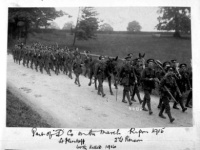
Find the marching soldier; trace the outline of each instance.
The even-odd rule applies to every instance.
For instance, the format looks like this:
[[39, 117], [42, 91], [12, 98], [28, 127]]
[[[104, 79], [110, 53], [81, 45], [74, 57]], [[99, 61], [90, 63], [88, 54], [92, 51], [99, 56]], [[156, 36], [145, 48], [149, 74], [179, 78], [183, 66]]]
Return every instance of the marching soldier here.
[[[181, 98], [182, 95], [180, 91], [176, 82], [176, 79], [174, 77], [173, 69], [172, 67], [168, 67], [168, 70], [166, 74], [162, 79], [160, 83], [160, 85], [159, 89], [161, 94], [162, 100], [162, 104], [159, 115], [161, 118], [166, 119], [166, 118], [163, 114], [164, 109], [168, 115], [169, 118], [171, 123], [175, 120], [171, 115], [169, 101], [171, 98], [169, 92], [172, 94], [172, 93], [177, 92]], [[169, 89], [169, 91], [166, 90]]]
[[134, 68], [134, 72], [136, 79], [135, 77], [135, 81], [133, 89], [132, 96], [131, 100], [133, 101], [137, 101], [134, 99], [135, 94], [136, 94], [140, 103], [140, 104], [144, 101], [142, 101], [140, 96], [139, 87], [141, 83], [141, 73], [143, 69], [141, 64], [140, 66], [139, 62], [138, 64], [137, 62]]
[[188, 69], [189, 75], [190, 89], [187, 99], [185, 106], [186, 107], [192, 108], [192, 107], [189, 103], [191, 102], [192, 98], [192, 61], [191, 63], [191, 67]]
[[[176, 82], [179, 88], [181, 93], [183, 93], [185, 90], [184, 85], [185, 87], [184, 83], [185, 85], [185, 77], [183, 76], [185, 76], [182, 72], [182, 76], [181, 74], [178, 67], [178, 63], [175, 63], [175, 72]], [[184, 107], [183, 102], [183, 97], [176, 93], [175, 94], [175, 98], [179, 103], [181, 107], [183, 112], [184, 112], [188, 109]], [[178, 103], [176, 102], [174, 102], [173, 108], [175, 109], [179, 109], [177, 106]], [[184, 66], [185, 68], [185, 64], [181, 64], [180, 68], [181, 67], [182, 67]]]
[[95, 75], [97, 78], [99, 84], [98, 85], [98, 93], [96, 94], [101, 95], [102, 95], [103, 98], [105, 95], [103, 89], [103, 82], [105, 78], [105, 71], [106, 67], [105, 58], [102, 56], [100, 56], [99, 59], [100, 61], [97, 65], [96, 72], [95, 70]]
[[125, 62], [123, 67], [120, 73], [120, 80], [121, 86], [122, 84], [124, 88], [123, 91], [123, 97], [122, 102], [127, 103], [125, 99], [125, 97], [127, 97], [129, 104], [129, 105], [133, 105], [132, 104], [130, 97], [130, 89], [131, 91], [130, 87], [131, 85], [130, 81], [131, 71], [132, 68], [130, 62], [131, 58], [132, 57], [128, 56], [125, 58]]
[[[163, 63], [163, 69], [165, 70], [160, 71], [158, 75], [157, 76], [160, 81], [165, 75], [167, 71], [167, 70], [170, 66], [171, 65], [169, 61], [167, 61]], [[160, 97], [158, 106], [159, 110], [162, 104], [162, 95], [160, 95]]]
[[73, 70], [76, 77], [75, 78], [75, 82], [74, 83], [78, 85], [80, 87], [81, 86], [80, 82], [79, 77], [82, 72], [82, 66], [83, 64], [81, 59], [81, 55], [77, 55], [74, 62], [73, 66]]
[[[151, 99], [150, 94], [151, 96], [152, 89], [155, 89], [155, 82], [158, 82], [158, 78], [157, 80], [156, 75], [154, 68], [153, 69], [154, 65], [154, 59], [148, 59], [147, 61], [148, 67], [144, 69], [142, 73], [142, 77], [141, 79], [143, 83], [144, 94], [144, 98], [142, 106], [142, 108], [144, 111], [148, 111], [149, 110], [149, 114], [151, 115], [153, 113], [151, 109]], [[148, 110], [145, 108], [145, 104], [147, 103]]]
[[182, 92], [186, 92], [188, 88], [190, 90], [191, 89], [191, 85], [189, 79], [189, 73], [187, 69], [187, 65], [185, 64], [180, 64], [180, 74], [182, 78], [181, 79], [182, 83], [181, 81], [182, 87], [181, 85], [182, 90], [181, 88]]
[[90, 72], [89, 66], [92, 61], [92, 56], [88, 55], [89, 53], [89, 51], [84, 51], [85, 55], [84, 61], [85, 67], [85, 71], [84, 76], [86, 77], [87, 74], [89, 77], [89, 70]]

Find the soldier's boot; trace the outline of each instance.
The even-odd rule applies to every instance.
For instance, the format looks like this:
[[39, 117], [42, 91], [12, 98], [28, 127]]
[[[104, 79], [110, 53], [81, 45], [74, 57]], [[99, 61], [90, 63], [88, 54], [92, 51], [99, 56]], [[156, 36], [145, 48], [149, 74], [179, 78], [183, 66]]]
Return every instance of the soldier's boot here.
[[171, 112], [170, 111], [168, 112], [167, 113], [171, 123], [176, 119], [171, 116]]
[[41, 66], [40, 71], [43, 75], [43, 68]]
[[28, 60], [26, 66], [27, 64], [27, 68], [29, 68], [29, 62]]
[[159, 113], [159, 117], [160, 117], [164, 119], [166, 119], [166, 118], [163, 114], [165, 107], [163, 106], [162, 105]]
[[80, 82], [79, 77], [77, 77], [78, 83], [79, 88], [81, 86]]
[[140, 105], [143, 101], [142, 99], [141, 101], [140, 93], [138, 92], [136, 92], [136, 94], [140, 103]]
[[123, 89], [123, 96], [122, 101], [123, 103], [127, 103], [125, 99], [125, 91]]
[[180, 109], [177, 107], [177, 103], [175, 101], [173, 107], [175, 109]]
[[192, 108], [192, 107], [189, 103], [189, 102], [190, 101], [188, 97], [185, 105], [185, 107]]
[[137, 101], [134, 99], [135, 93], [135, 89], [134, 89], [131, 95], [131, 100], [135, 102]]
[[32, 62], [30, 68], [33, 69], [33, 65]]
[[130, 107], [132, 104], [129, 93], [127, 90], [126, 94]]
[[98, 85], [98, 90], [97, 94], [100, 95], [101, 95], [100, 88]]
[[35, 66], [35, 70], [38, 72], [37, 66]]
[[102, 94], [102, 97], [106, 96], [105, 95], [103, 91], [103, 87], [100, 87], [100, 90]]
[[51, 76], [51, 73], [49, 68], [48, 71], [49, 76]]
[[186, 108], [185, 108], [183, 104], [183, 100], [181, 99], [179, 102], [182, 109], [182, 112], [184, 112], [188, 109]]
[[144, 98], [142, 105], [142, 110], [145, 111], [149, 111], [145, 108], [146, 102], [146, 98]]
[[162, 101], [160, 97], [159, 102], [159, 103], [157, 107], [159, 110], [161, 107]]
[[185, 107], [192, 108], [192, 107], [189, 103], [191, 100], [192, 96], [192, 92], [191, 90], [189, 94], [188, 95], [187, 100], [185, 106]]
[[147, 105], [147, 106], [149, 110], [149, 115], [151, 115], [153, 113], [151, 109], [151, 105], [150, 100], [148, 100]]
[[77, 84], [77, 78], [75, 78], [75, 82], [73, 83]]

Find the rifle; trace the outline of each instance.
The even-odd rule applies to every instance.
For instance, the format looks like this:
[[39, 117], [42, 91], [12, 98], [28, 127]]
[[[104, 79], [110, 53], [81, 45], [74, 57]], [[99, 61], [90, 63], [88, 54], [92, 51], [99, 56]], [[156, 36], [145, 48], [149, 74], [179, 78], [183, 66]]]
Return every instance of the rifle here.
[[[171, 93], [169, 89], [165, 86], [164, 87], [165, 89], [168, 93], [174, 102], [178, 103], [174, 97]], [[165, 74], [166, 75], [167, 74], [163, 67], [156, 61], [154, 61], [156, 65], [160, 67], [163, 71]], [[156, 82], [158, 82], [159, 84], [159, 82], [158, 78]]]
[[171, 97], [174, 102], [178, 103], [169, 90], [165, 85], [164, 87], [165, 89]]

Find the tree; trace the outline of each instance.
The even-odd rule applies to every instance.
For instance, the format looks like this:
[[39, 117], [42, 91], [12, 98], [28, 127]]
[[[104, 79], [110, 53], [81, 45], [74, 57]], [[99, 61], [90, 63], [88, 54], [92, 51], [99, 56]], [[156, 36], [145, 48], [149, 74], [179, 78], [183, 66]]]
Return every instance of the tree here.
[[68, 22], [66, 23], [65, 23], [62, 29], [63, 30], [70, 30], [76, 27], [74, 26], [73, 22]]
[[[27, 35], [31, 28], [37, 28], [40, 26], [46, 26], [49, 24], [48, 21], [51, 21], [58, 17], [60, 17], [64, 15], [68, 15], [69, 16], [68, 14], [62, 11], [56, 11], [55, 8], [9, 8], [8, 19], [8, 30], [9, 36], [13, 38], [17, 37], [20, 38], [20, 33], [24, 32], [25, 38], [27, 38]], [[19, 23], [20, 22], [22, 23]]]
[[159, 30], [173, 30], [175, 31], [173, 36], [176, 37], [181, 37], [180, 34], [181, 32], [186, 33], [190, 33], [191, 31], [191, 20], [190, 11], [190, 7], [160, 7], [158, 11], [159, 16], [158, 19], [159, 22], [157, 26], [155, 27]]
[[60, 28], [56, 22], [51, 22], [49, 26], [47, 27], [50, 29], [60, 29]]
[[[81, 17], [77, 19], [77, 24], [75, 30], [73, 46], [75, 45], [75, 43], [76, 39], [81, 40], [96, 39], [97, 35], [96, 37], [96, 31], [97, 31], [99, 26], [98, 24], [99, 22], [97, 18], [95, 17], [98, 15], [96, 11], [95, 12], [94, 8], [90, 7], [84, 7], [81, 11], [82, 11], [81, 13]], [[78, 9], [80, 10], [80, 8]]]
[[139, 32], [142, 28], [139, 23], [140, 22], [134, 21], [128, 23], [127, 31], [132, 32]]
[[106, 23], [105, 23], [98, 28], [100, 28], [99, 31], [105, 31], [105, 32], [109, 31], [113, 31], [113, 29], [110, 24]]

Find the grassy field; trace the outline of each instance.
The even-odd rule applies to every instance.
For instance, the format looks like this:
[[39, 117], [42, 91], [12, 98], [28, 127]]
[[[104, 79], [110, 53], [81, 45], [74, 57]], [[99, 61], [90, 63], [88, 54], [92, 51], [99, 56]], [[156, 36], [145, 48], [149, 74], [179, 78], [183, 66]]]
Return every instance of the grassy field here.
[[[105, 55], [112, 56], [118, 56], [123, 58], [125, 56], [129, 53], [133, 53], [136, 56], [138, 56], [138, 53], [145, 53], [145, 59], [151, 58], [158, 59], [163, 62], [167, 60], [176, 59], [181, 63], [185, 63], [189, 64], [191, 57], [191, 40], [188, 38], [177, 39], [170, 36], [161, 36], [160, 38], [152, 37], [152, 34], [145, 33], [147, 34], [98, 34], [98, 38], [96, 40], [82, 41], [76, 41], [76, 46], [79, 47], [80, 51], [86, 50], [90, 50], [92, 53]], [[64, 32], [42, 33], [36, 33], [33, 35], [29, 35], [29, 38], [26, 44], [30, 44], [38, 41], [45, 44], [55, 44], [56, 41], [60, 46], [66, 45], [70, 47], [73, 42], [73, 37], [70, 33], [66, 33]]]
[[9, 127], [47, 127], [51, 127], [50, 125], [46, 123], [46, 121], [41, 118], [41, 116], [34, 111], [28, 106], [20, 100], [13, 95], [8, 89], [7, 91], [7, 106], [6, 126]]

